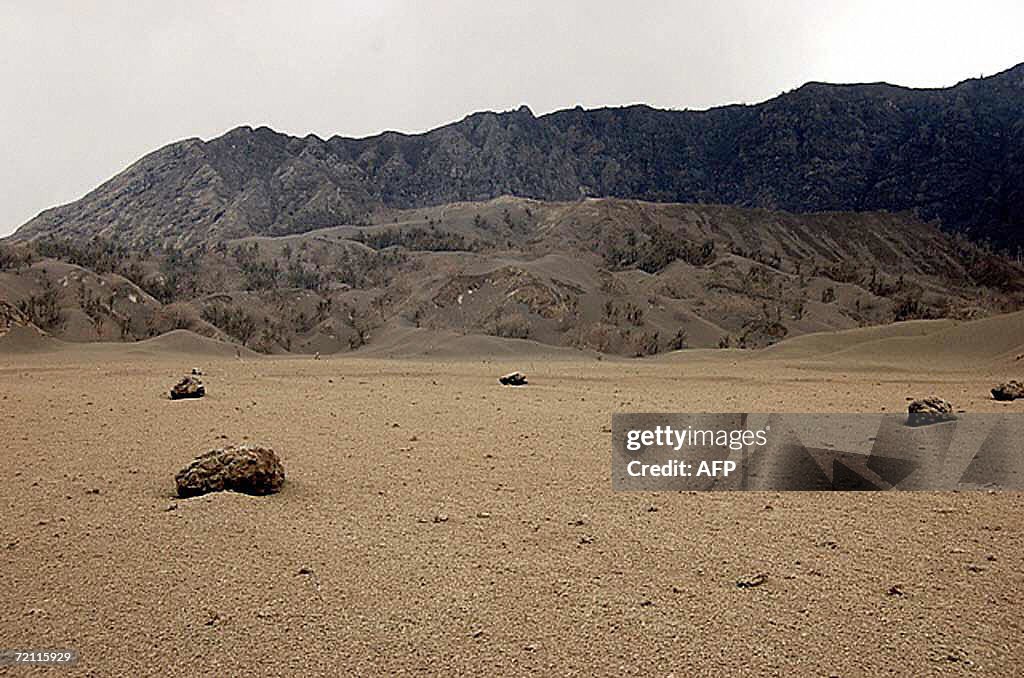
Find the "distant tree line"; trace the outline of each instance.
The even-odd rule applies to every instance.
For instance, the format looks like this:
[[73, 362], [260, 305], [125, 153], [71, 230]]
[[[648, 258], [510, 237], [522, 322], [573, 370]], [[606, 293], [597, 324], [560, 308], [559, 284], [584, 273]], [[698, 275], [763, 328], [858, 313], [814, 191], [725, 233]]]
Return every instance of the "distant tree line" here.
[[479, 241], [471, 240], [460, 234], [431, 226], [426, 228], [422, 227], [416, 227], [405, 229], [389, 228], [381, 231], [370, 233], [361, 231], [355, 235], [353, 239], [375, 249], [382, 249], [397, 246], [416, 251], [477, 251], [481, 248]]

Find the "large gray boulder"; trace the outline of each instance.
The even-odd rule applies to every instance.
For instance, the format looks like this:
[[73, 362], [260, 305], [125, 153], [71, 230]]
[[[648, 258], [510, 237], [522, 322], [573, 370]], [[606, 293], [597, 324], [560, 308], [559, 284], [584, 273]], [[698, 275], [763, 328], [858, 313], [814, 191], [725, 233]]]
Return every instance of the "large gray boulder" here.
[[278, 492], [284, 483], [285, 473], [279, 457], [272, 449], [257, 445], [241, 445], [212, 450], [198, 457], [175, 476], [178, 497], [190, 497], [218, 491], [232, 491], [254, 495], [265, 495]]

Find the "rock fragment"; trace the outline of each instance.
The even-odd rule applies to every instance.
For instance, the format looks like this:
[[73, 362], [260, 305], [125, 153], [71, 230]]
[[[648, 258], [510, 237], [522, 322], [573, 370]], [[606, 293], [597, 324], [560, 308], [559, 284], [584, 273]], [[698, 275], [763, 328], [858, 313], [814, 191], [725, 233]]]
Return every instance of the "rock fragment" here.
[[1024, 383], [1016, 380], [1012, 380], [1001, 384], [991, 390], [992, 395], [995, 400], [1004, 401], [1011, 401], [1020, 398], [1024, 398]]
[[745, 589], [758, 587], [764, 584], [767, 580], [767, 575], [761, 573], [744, 576], [737, 579], [736, 584], [737, 588]]
[[202, 398], [205, 394], [205, 388], [201, 380], [198, 376], [192, 375], [185, 375], [170, 391], [170, 396], [171, 400], [189, 398]]
[[908, 426], [923, 426], [957, 419], [952, 404], [941, 398], [932, 396], [926, 398], [914, 400], [908, 405]]
[[522, 372], [515, 371], [499, 377], [499, 383], [506, 386], [525, 386], [528, 382], [526, 377]]
[[253, 495], [265, 495], [279, 492], [285, 479], [285, 473], [279, 457], [272, 449], [256, 445], [241, 445], [212, 450], [198, 457], [175, 476], [178, 496], [183, 498], [221, 491], [233, 491]]

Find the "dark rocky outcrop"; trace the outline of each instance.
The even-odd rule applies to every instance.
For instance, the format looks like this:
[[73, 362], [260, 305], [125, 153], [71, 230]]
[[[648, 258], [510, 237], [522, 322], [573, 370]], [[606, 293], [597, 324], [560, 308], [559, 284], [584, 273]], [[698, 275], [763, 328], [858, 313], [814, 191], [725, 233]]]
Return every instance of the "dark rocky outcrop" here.
[[232, 491], [254, 495], [265, 495], [278, 492], [284, 483], [285, 473], [278, 455], [270, 448], [257, 445], [241, 445], [212, 450], [198, 457], [176, 475], [177, 495], [184, 498], [219, 491]]

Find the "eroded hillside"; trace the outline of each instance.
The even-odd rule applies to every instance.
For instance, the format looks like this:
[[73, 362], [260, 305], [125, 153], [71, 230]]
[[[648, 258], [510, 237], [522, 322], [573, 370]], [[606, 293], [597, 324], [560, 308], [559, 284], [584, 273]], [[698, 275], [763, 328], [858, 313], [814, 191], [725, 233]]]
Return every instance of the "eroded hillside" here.
[[557, 203], [505, 197], [482, 203], [459, 203], [423, 209], [382, 211], [373, 224], [329, 227], [294, 235], [230, 238], [192, 247], [135, 249], [99, 238], [82, 242], [50, 238], [5, 246], [0, 295], [32, 322], [56, 336], [76, 341], [140, 339], [180, 328], [231, 341], [265, 352], [291, 351], [333, 353], [386, 342], [389, 333], [404, 327], [442, 333], [490, 335], [634, 356], [692, 347], [760, 347], [800, 334], [922, 318], [971, 318], [1019, 308], [1023, 276], [1018, 265], [903, 213], [825, 213], [805, 215], [727, 207], [594, 199]]

